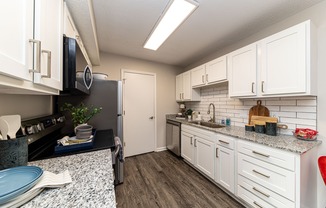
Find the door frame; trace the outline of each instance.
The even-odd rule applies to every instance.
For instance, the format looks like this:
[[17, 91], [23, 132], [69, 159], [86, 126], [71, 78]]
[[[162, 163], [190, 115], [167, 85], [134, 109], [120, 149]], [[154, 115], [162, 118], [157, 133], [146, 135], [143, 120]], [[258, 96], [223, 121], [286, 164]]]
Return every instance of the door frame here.
[[[123, 96], [122, 103], [123, 118], [124, 116], [124, 111], [125, 107], [124, 98], [125, 94], [124, 81], [125, 80], [124, 75], [126, 73], [131, 73], [138, 74], [149, 75], [154, 77], [154, 147], [153, 151], [156, 152], [157, 152], [157, 104], [156, 99], [157, 101], [156, 93], [157, 95], [156, 88], [157, 83], [156, 78], [156, 73], [147, 72], [143, 71], [133, 70], [121, 68], [121, 75], [120, 77], [123, 84], [122, 85], [122, 94]], [[123, 128], [123, 129], [123, 135], [126, 135], [124, 134], [125, 128]], [[125, 119], [123, 119], [123, 127], [124, 125]]]

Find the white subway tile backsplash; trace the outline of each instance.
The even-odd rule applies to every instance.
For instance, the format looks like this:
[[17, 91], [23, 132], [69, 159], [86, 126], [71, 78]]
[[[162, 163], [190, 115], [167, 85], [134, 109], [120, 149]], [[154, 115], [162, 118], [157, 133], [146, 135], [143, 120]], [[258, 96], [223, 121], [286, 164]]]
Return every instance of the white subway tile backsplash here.
[[[249, 111], [251, 107], [257, 105], [257, 98], [253, 99], [241, 99], [229, 98], [227, 85], [221, 85], [213, 87], [206, 87], [201, 89], [201, 102], [187, 102], [186, 106], [196, 111], [199, 111], [204, 119], [207, 120], [213, 115], [207, 115], [208, 107], [210, 103], [214, 103], [216, 110], [216, 120], [219, 122], [229, 116], [231, 120], [231, 125], [244, 127], [244, 126], [248, 121]], [[281, 130], [281, 134], [290, 134], [295, 128], [300, 127], [315, 128], [317, 124], [316, 120], [317, 106], [317, 97], [283, 97], [267, 98], [261, 99], [262, 105], [268, 108], [270, 112], [270, 116], [274, 116], [278, 118], [280, 123], [288, 125], [288, 130]]]
[[299, 112], [309, 112], [313, 113], [316, 112], [316, 107], [312, 106], [312, 107], [294, 106], [279, 106], [281, 107], [281, 111]]
[[297, 100], [297, 105], [300, 106], [316, 106], [317, 104], [317, 100]]
[[267, 100], [266, 103], [266, 105], [271, 106], [278, 106], [285, 105], [289, 106], [292, 105], [290, 106], [296, 105], [296, 100], [269, 100], [271, 101]]
[[316, 120], [317, 118], [317, 117], [316, 113], [304, 113], [298, 112], [297, 114], [297, 118], [301, 118], [312, 119]]

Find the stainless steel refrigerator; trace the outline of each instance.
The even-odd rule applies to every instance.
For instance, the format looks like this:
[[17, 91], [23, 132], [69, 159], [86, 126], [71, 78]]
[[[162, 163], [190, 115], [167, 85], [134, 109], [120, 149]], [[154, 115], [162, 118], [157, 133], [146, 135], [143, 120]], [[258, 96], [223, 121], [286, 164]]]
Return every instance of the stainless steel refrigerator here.
[[[123, 138], [122, 103], [122, 81], [104, 80], [94, 79], [91, 87], [89, 95], [79, 96], [74, 95], [70, 96], [60, 96], [57, 104], [61, 107], [64, 102], [68, 102], [74, 105], [78, 105], [82, 102], [87, 106], [102, 107], [101, 112], [92, 117], [87, 123], [91, 125], [98, 130], [112, 129], [115, 136], [118, 136], [121, 140], [122, 148], [123, 146]], [[114, 168], [116, 180], [120, 183], [124, 182], [123, 181], [123, 163], [119, 161], [119, 159], [113, 155], [112, 156], [113, 163], [115, 162]], [[70, 130], [67, 124], [67, 128], [66, 131], [71, 131], [72, 126], [70, 123]]]

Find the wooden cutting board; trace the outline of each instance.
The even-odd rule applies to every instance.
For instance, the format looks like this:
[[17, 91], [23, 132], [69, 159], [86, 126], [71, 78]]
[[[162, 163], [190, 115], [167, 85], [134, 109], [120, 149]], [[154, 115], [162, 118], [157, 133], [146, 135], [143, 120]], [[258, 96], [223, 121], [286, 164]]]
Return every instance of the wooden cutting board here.
[[251, 117], [254, 116], [266, 116], [268, 117], [270, 115], [269, 110], [268, 108], [262, 105], [261, 104], [261, 100], [258, 100], [257, 103], [257, 105], [252, 107], [249, 111], [249, 116], [248, 120], [249, 118], [248, 124], [252, 123], [251, 122]]
[[267, 121], [268, 122], [278, 123], [276, 122], [278, 122], [278, 118], [274, 117], [262, 116], [252, 116], [251, 119], [251, 123], [249, 124], [254, 125], [256, 124], [261, 125], [265, 125]]

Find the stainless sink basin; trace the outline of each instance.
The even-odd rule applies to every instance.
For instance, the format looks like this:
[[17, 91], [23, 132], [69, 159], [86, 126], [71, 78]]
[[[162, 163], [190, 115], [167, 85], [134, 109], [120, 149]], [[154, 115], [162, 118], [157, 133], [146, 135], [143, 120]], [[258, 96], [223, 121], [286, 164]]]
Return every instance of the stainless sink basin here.
[[221, 128], [225, 127], [225, 125], [221, 125], [216, 123], [201, 121], [191, 121], [188, 123], [196, 124], [207, 127], [212, 128]]

